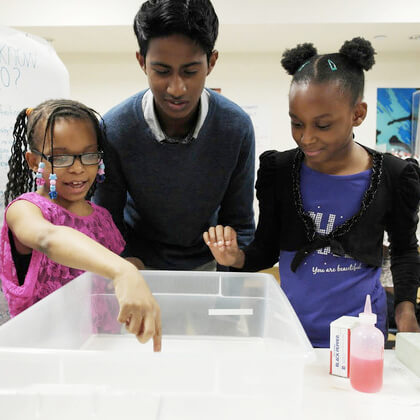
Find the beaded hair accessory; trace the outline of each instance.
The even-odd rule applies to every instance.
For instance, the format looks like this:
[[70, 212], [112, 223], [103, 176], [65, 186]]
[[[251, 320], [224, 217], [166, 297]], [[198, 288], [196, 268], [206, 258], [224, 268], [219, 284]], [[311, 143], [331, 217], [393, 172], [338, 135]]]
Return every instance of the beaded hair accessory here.
[[57, 198], [56, 185], [57, 175], [53, 173], [52, 172], [49, 176], [50, 186], [49, 198], [53, 200]]
[[98, 183], [100, 183], [104, 182], [105, 178], [105, 166], [103, 160], [101, 159], [99, 163], [99, 165], [97, 174], [96, 179]]
[[[45, 180], [43, 176], [45, 168], [45, 163], [41, 161], [38, 165], [38, 169], [36, 175], [36, 180], [37, 190], [40, 190], [45, 184]], [[56, 185], [57, 175], [53, 173], [52, 172], [49, 176], [50, 188], [49, 197], [53, 200], [57, 198]], [[28, 118], [31, 113], [32, 113], [33, 109], [34, 108], [26, 108], [26, 114]], [[51, 145], [52, 147], [52, 143], [51, 141]]]
[[[44, 180], [43, 175], [45, 168], [45, 163], [41, 161], [38, 165], [38, 168], [35, 176], [36, 180], [37, 191], [38, 190], [40, 190], [45, 184], [45, 178]], [[33, 110], [33, 108], [27, 108], [26, 111], [26, 116], [29, 117]]]
[[38, 169], [36, 175], [36, 180], [37, 190], [39, 190], [43, 187], [45, 183], [45, 178], [44, 180], [43, 176], [45, 165], [45, 163], [44, 162], [40, 162], [38, 166]]
[[[45, 184], [45, 180], [43, 176], [45, 168], [45, 163], [41, 161], [38, 165], [38, 168], [35, 176], [37, 189], [38, 191], [42, 188], [43, 188]], [[50, 185], [50, 189], [49, 196], [52, 200], [57, 198], [56, 185], [56, 181], [57, 177], [56, 174], [52, 173], [49, 177]], [[33, 108], [27, 108], [26, 111], [26, 116], [29, 117], [33, 110]]]

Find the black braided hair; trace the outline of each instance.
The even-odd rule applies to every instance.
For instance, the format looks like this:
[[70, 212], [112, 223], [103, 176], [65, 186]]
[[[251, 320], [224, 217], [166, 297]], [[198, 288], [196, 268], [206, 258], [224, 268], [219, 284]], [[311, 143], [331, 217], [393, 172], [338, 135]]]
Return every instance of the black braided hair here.
[[[35, 191], [35, 175], [28, 165], [25, 155], [28, 150], [44, 150], [48, 132], [50, 132], [51, 146], [51, 154], [53, 154], [53, 138], [55, 122], [60, 118], [68, 119], [89, 120], [92, 124], [96, 134], [98, 145], [98, 150], [103, 151], [106, 133], [105, 126], [101, 117], [97, 112], [79, 102], [65, 99], [49, 100], [42, 103], [33, 109], [24, 109], [18, 114], [13, 132], [13, 141], [9, 163], [8, 181], [4, 195], [5, 207], [10, 202], [25, 192]], [[86, 198], [90, 198], [95, 190], [96, 184], [94, 182], [88, 193]], [[51, 171], [54, 172], [54, 166]]]
[[372, 68], [375, 62], [374, 57], [376, 53], [370, 42], [357, 36], [350, 41], [346, 41], [337, 53], [318, 55], [316, 50], [311, 43], [301, 44], [294, 48], [286, 50], [283, 54], [281, 64], [290, 75], [293, 75], [292, 83], [309, 82], [323, 83], [333, 81], [338, 81], [343, 91], [350, 93], [352, 106], [363, 97], [364, 87], [364, 72]]

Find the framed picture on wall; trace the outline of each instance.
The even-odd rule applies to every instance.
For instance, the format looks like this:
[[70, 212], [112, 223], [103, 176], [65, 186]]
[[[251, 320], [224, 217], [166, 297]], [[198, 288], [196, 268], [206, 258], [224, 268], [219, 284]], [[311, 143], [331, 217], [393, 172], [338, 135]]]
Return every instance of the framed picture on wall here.
[[420, 89], [417, 88], [377, 88], [377, 120], [376, 139], [377, 149], [384, 152], [390, 152], [402, 157], [407, 157], [413, 155], [416, 149], [415, 144], [415, 137], [412, 136], [412, 114], [413, 94]]

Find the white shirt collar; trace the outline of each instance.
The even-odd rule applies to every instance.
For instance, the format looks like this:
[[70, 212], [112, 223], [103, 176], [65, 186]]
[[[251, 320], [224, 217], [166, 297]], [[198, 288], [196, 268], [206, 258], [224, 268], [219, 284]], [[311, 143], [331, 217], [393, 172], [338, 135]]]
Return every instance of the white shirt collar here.
[[[142, 108], [145, 120], [147, 124], [158, 141], [160, 142], [166, 139], [167, 137], [163, 131], [159, 123], [154, 107], [153, 95], [152, 91], [148, 89], [143, 96], [142, 101]], [[193, 139], [196, 139], [198, 135], [200, 130], [203, 125], [207, 115], [209, 106], [209, 101], [210, 93], [204, 88], [200, 98], [200, 106], [198, 118], [196, 126], [192, 135]]]

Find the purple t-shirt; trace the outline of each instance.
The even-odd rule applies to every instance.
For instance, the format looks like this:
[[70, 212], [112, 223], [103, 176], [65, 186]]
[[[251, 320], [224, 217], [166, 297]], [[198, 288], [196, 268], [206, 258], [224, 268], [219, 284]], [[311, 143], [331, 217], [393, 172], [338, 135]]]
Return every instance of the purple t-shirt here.
[[[363, 311], [366, 294], [370, 294], [372, 301], [372, 311], [378, 315], [377, 327], [386, 332], [386, 296], [379, 280], [381, 268], [368, 266], [348, 256], [341, 257], [333, 255], [329, 247], [310, 253], [294, 273], [289, 267], [296, 252], [281, 251], [279, 259], [279, 267], [282, 287], [294, 308], [312, 344], [317, 347], [329, 347], [329, 326], [332, 321], [343, 315], [356, 316]], [[315, 222], [318, 233], [327, 234], [350, 218], [359, 211], [363, 196], [369, 185], [371, 172], [368, 170], [354, 175], [336, 176], [318, 172], [302, 164], [301, 175], [301, 191], [304, 210], [309, 213]]]

